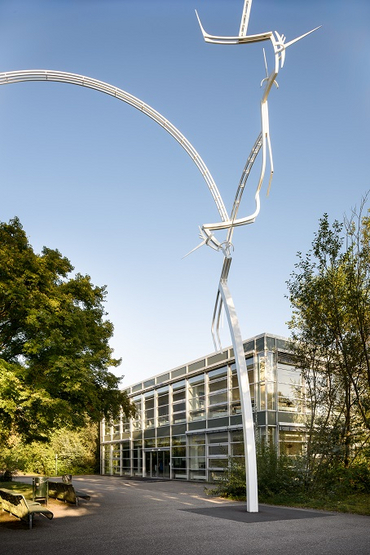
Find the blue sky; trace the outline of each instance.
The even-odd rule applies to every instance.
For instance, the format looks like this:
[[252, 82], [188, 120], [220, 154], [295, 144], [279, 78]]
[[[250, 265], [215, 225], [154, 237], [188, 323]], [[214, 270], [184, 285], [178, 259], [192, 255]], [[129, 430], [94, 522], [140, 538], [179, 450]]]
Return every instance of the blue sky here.
[[[198, 170], [180, 146], [154, 122], [130, 106], [95, 91], [58, 83], [22, 83], [0, 87], [0, 156], [2, 199], [0, 210], [1, 222], [18, 215], [36, 252], [46, 246], [59, 249], [80, 272], [89, 274], [95, 284], [108, 287], [107, 312], [116, 329], [112, 347], [123, 361], [118, 373], [125, 375], [124, 386], [182, 364], [213, 351], [210, 325], [223, 256], [205, 247], [182, 259], [198, 242], [198, 225], [218, 219], [214, 202]], [[285, 66], [278, 76], [279, 87], [269, 97], [270, 124], [275, 170], [270, 196], [263, 189], [261, 213], [254, 225], [236, 230], [234, 238], [235, 251], [229, 281], [244, 338], [266, 331], [287, 336], [290, 310], [285, 283], [293, 269], [297, 251], [308, 251], [320, 217], [327, 211], [331, 219], [343, 219], [369, 189], [370, 59], [370, 3], [366, 0], [313, 0], [307, 3], [290, 0], [253, 0], [249, 33], [275, 30], [286, 35], [288, 41], [319, 25], [324, 27], [287, 50]], [[27, 69], [51, 69], [77, 73], [108, 82], [140, 98], [170, 120], [196, 148], [211, 171], [229, 212], [243, 167], [260, 129], [259, 105], [264, 68], [261, 44], [230, 46], [204, 44], [193, 10], [197, 9], [208, 33], [232, 36], [238, 32], [243, 0], [0, 0], [0, 71]], [[249, 180], [240, 215], [252, 213], [255, 181]], [[225, 328], [223, 344], [231, 344]]]

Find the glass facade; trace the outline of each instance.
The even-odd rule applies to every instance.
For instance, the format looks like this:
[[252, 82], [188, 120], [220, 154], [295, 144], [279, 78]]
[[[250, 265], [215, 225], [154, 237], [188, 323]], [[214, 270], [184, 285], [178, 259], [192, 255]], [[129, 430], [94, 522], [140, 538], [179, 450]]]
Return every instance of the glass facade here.
[[[226, 467], [230, 457], [244, 460], [244, 451], [241, 408], [238, 379], [232, 347], [221, 353], [214, 354], [132, 386], [127, 391], [136, 408], [136, 416], [129, 420], [122, 417], [116, 422], [101, 422], [101, 474], [189, 480], [216, 481]], [[244, 342], [244, 346], [254, 415], [256, 436], [262, 441], [273, 443], [285, 454], [294, 455], [301, 452], [305, 439], [302, 430], [302, 417], [304, 410], [304, 386], [300, 374], [291, 363], [286, 339], [263, 334]]]

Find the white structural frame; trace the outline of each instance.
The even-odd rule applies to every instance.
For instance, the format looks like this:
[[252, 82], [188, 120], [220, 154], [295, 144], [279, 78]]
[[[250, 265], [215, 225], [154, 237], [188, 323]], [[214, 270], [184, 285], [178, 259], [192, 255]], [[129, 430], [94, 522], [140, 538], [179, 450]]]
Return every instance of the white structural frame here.
[[[83, 75], [53, 70], [23, 70], [0, 73], [0, 85], [34, 81], [46, 81], [72, 84], [96, 90], [114, 97], [134, 107], [152, 119], [167, 131], [184, 149], [198, 168], [210, 191], [220, 216], [221, 222], [203, 224], [200, 229], [201, 243], [193, 251], [205, 244], [217, 251], [221, 251], [224, 256], [223, 266], [218, 288], [212, 322], [212, 335], [216, 350], [222, 350], [219, 332], [222, 309], [226, 312], [235, 358], [240, 392], [245, 452], [246, 474], [247, 512], [258, 512], [257, 466], [253, 415], [249, 383], [242, 338], [235, 308], [228, 285], [228, 277], [231, 264], [232, 239], [235, 227], [253, 224], [260, 211], [260, 192], [266, 173], [267, 158], [269, 158], [270, 169], [269, 188], [271, 184], [274, 170], [269, 128], [268, 97], [274, 84], [278, 86], [276, 80], [279, 71], [284, 65], [286, 48], [318, 29], [318, 27], [287, 43], [285, 35], [269, 32], [253, 35], [247, 35], [252, 0], [244, 0], [243, 10], [238, 36], [216, 36], [206, 33], [196, 12], [204, 40], [208, 43], [219, 44], [246, 44], [254, 42], [271, 41], [274, 54], [274, 68], [269, 75], [265, 52], [264, 56], [266, 76], [261, 83], [264, 87], [260, 108], [261, 114], [261, 130], [253, 146], [243, 171], [237, 190], [233, 206], [229, 215], [215, 182], [203, 160], [193, 146], [175, 126], [150, 106], [134, 96], [121, 89], [107, 83]], [[246, 217], [237, 218], [245, 186], [256, 158], [262, 149], [261, 167], [255, 194], [255, 211]], [[225, 241], [219, 242], [212, 232], [222, 230], [227, 232]]]

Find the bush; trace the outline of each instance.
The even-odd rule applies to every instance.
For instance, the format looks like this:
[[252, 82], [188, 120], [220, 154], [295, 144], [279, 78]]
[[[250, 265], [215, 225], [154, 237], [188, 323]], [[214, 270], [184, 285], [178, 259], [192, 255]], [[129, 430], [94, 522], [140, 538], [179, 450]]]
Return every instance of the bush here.
[[370, 493], [370, 469], [368, 464], [363, 461], [346, 468], [343, 464], [339, 463], [323, 465], [316, 473], [312, 486], [310, 489], [313, 494], [317, 494], [321, 493], [325, 494], [329, 493], [333, 495], [347, 494], [356, 493]]
[[[258, 489], [259, 495], [262, 499], [266, 499], [274, 495], [285, 494], [298, 491], [302, 488], [303, 480], [301, 479], [300, 466], [298, 462], [284, 455], [278, 456], [277, 452], [275, 448], [262, 444], [257, 446], [257, 459]], [[241, 460], [230, 458], [227, 464], [225, 464], [225, 472], [217, 485], [213, 488], [209, 490], [210, 493], [235, 499], [245, 499], [246, 495], [246, 473], [244, 459]]]
[[11, 482], [13, 478], [12, 473], [12, 472], [8, 470], [4, 470], [6, 471], [1, 475], [0, 476], [0, 482]]
[[81, 429], [75, 430], [61, 429], [51, 434], [49, 442], [34, 441], [30, 443], [22, 442], [20, 438], [13, 436], [12, 442], [0, 451], [0, 471], [7, 470], [13, 472], [19, 471], [27, 473], [35, 473], [48, 476], [66, 474], [81, 474], [94, 473], [96, 469], [96, 456], [97, 426], [92, 424]]
[[[293, 458], [282, 455], [278, 456], [276, 449], [262, 444], [257, 446], [258, 485], [259, 501], [273, 504], [317, 508], [315, 509], [337, 510], [362, 514], [370, 514], [369, 498], [370, 488], [370, 466], [366, 460], [360, 461], [348, 468], [337, 461], [325, 464], [321, 461], [309, 460], [304, 456]], [[244, 460], [229, 459], [225, 466], [225, 471], [222, 477], [215, 487], [208, 490], [208, 493], [238, 500], [246, 500], [246, 478]]]
[[206, 489], [207, 493], [233, 499], [246, 499], [246, 475], [244, 461], [241, 464], [237, 459], [230, 458], [226, 464], [225, 462], [225, 470], [219, 481], [215, 487], [210, 489]]
[[261, 497], [267, 497], [278, 494], [286, 494], [291, 492], [300, 490], [302, 486], [302, 481], [300, 476], [298, 460], [290, 458], [285, 455], [278, 455], [276, 448], [273, 446], [268, 446], [263, 443], [257, 446], [258, 491]]

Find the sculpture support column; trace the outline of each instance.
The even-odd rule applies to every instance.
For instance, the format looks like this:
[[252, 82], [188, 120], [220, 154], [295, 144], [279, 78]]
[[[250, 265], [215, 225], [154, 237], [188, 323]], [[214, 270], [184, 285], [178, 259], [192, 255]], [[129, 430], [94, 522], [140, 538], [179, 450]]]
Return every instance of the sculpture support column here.
[[237, 316], [233, 300], [230, 293], [226, 279], [221, 279], [219, 285], [219, 292], [221, 296], [229, 327], [233, 346], [237, 371], [239, 386], [242, 412], [246, 476], [247, 512], [258, 512], [258, 494], [257, 471], [256, 450], [252, 407], [250, 389], [247, 369], [241, 333]]

